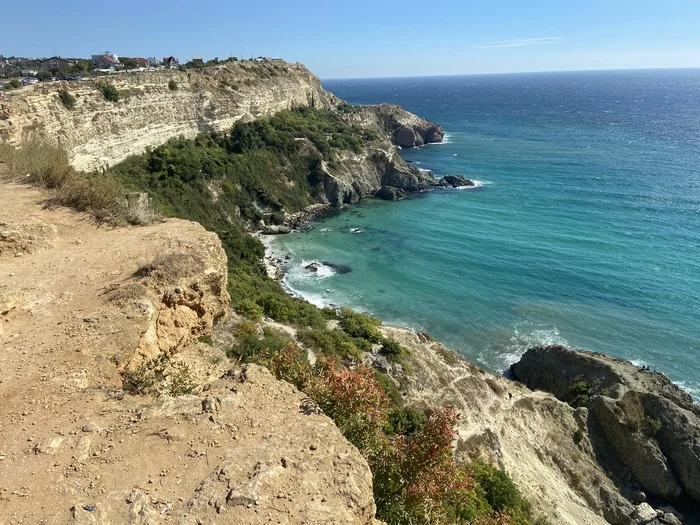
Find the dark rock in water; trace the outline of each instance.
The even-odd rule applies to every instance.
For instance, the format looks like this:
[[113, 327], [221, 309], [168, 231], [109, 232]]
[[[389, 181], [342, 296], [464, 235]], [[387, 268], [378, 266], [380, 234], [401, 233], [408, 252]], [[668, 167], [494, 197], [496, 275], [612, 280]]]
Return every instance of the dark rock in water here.
[[438, 186], [457, 188], [460, 187], [472, 187], [476, 184], [471, 180], [461, 175], [444, 175], [438, 182]]
[[603, 354], [575, 351], [561, 346], [533, 347], [511, 369], [514, 376], [530, 388], [545, 390], [573, 406], [584, 406], [588, 408], [588, 429], [589, 437], [600, 463], [629, 494], [641, 486], [647, 495], [673, 501], [686, 501], [692, 505], [700, 505], [700, 406], [694, 404], [690, 395], [672, 383], [667, 376]]
[[393, 201], [403, 199], [406, 195], [404, 191], [398, 188], [393, 187], [389, 186], [382, 186], [375, 194], [375, 196], [384, 200], [388, 200]]
[[305, 269], [311, 271], [309, 272], [317, 273], [319, 269], [319, 265], [316, 263], [311, 263], [307, 265], [306, 264]]
[[332, 269], [337, 273], [343, 275], [341, 274], [346, 274], [352, 272], [352, 268], [350, 266], [339, 264], [333, 263], [326, 261], [322, 261], [322, 264]]

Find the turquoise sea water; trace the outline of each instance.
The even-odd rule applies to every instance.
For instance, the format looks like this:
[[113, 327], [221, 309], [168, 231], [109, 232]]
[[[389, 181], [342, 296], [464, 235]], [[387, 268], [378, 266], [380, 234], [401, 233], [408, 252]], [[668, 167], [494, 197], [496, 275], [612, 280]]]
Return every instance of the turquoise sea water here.
[[[461, 173], [481, 182], [481, 187], [469, 190], [437, 190], [396, 203], [368, 200], [314, 223], [309, 230], [275, 238], [274, 249], [278, 255], [290, 254], [286, 285], [316, 303], [347, 305], [375, 314], [388, 323], [424, 330], [491, 370], [504, 370], [532, 343], [560, 343], [623, 357], [665, 372], [696, 396], [700, 393], [700, 70], [599, 72], [330, 81], [324, 87], [352, 103], [394, 102], [441, 124], [448, 134], [446, 143], [401, 152], [405, 158], [437, 175]], [[314, 260], [349, 266], [347, 274], [325, 265], [317, 275], [303, 268]]]

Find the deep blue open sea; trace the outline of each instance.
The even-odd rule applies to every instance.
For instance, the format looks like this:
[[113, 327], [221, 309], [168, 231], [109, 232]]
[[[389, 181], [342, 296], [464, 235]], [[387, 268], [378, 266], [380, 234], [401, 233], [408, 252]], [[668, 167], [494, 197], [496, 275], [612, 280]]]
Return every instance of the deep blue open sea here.
[[[590, 72], [328, 81], [323, 86], [351, 103], [395, 103], [441, 124], [448, 133], [446, 143], [401, 152], [405, 158], [437, 175], [459, 173], [481, 182], [475, 190], [437, 190], [393, 204], [370, 199], [314, 223], [310, 230], [276, 238], [275, 251], [293, 256], [285, 284], [315, 302], [348, 305], [381, 317], [387, 323], [425, 330], [469, 358], [496, 372], [507, 368], [530, 344], [559, 343], [620, 356], [665, 372], [697, 397], [700, 393], [700, 70]], [[302, 267], [314, 259], [349, 266], [352, 271], [344, 274], [326, 268], [314, 275]], [[352, 234], [350, 228], [363, 228], [362, 234]]]

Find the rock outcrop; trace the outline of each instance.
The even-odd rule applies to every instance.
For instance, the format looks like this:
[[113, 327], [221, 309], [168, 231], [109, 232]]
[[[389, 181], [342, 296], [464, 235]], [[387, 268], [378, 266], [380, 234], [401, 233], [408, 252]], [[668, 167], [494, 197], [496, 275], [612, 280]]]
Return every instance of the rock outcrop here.
[[[101, 229], [87, 217], [68, 210], [43, 208], [44, 194], [27, 186], [1, 183], [0, 192], [1, 247], [0, 264], [0, 523], [98, 524], [261, 524], [266, 523], [376, 525], [371, 473], [366, 462], [326, 415], [304, 412], [305, 396], [289, 384], [278, 381], [264, 368], [232, 364], [224, 352], [232, 343], [229, 323], [226, 258], [217, 237], [196, 223], [173, 219], [138, 228]], [[162, 393], [157, 398], [130, 394], [155, 388]]]
[[445, 175], [436, 182], [439, 187], [445, 187], [458, 188], [471, 187], [475, 186], [475, 182], [461, 175]]
[[381, 199], [393, 201], [398, 200], [405, 198], [406, 194], [402, 189], [390, 186], [383, 186], [378, 190], [376, 191], [375, 196]]
[[365, 128], [374, 130], [381, 135], [388, 134], [394, 144], [403, 148], [410, 148], [432, 143], [442, 142], [445, 132], [439, 125], [419, 117], [396, 105], [388, 104], [381, 104], [377, 105], [362, 106], [361, 111], [349, 114], [350, 121]]
[[627, 494], [641, 488], [649, 496], [683, 505], [700, 506], [700, 407], [694, 404], [688, 394], [676, 386], [663, 374], [640, 368], [628, 362], [601, 354], [578, 351], [559, 346], [531, 348], [511, 369], [515, 377], [531, 388], [551, 392], [559, 399], [580, 407], [587, 412], [587, 427], [592, 446], [604, 468], [613, 473], [613, 478]]
[[[321, 160], [315, 175], [324, 187], [325, 201], [334, 207], [340, 204], [354, 204], [365, 198], [376, 195], [383, 187], [395, 188], [396, 195], [426, 191], [436, 186], [437, 182], [432, 174], [421, 171], [407, 164], [388, 141], [374, 141], [360, 153], [349, 151], [336, 151], [332, 166]], [[306, 146], [310, 149], [314, 147], [310, 143]]]

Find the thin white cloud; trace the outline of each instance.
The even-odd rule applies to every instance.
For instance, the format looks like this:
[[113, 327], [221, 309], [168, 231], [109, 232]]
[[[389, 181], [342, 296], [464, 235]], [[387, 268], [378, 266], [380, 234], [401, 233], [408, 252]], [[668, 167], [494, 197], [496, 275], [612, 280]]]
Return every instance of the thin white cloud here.
[[522, 47], [534, 45], [553, 44], [559, 43], [564, 40], [564, 37], [542, 37], [540, 38], [534, 38], [510, 40], [478, 45], [473, 46], [474, 49], [497, 48]]

